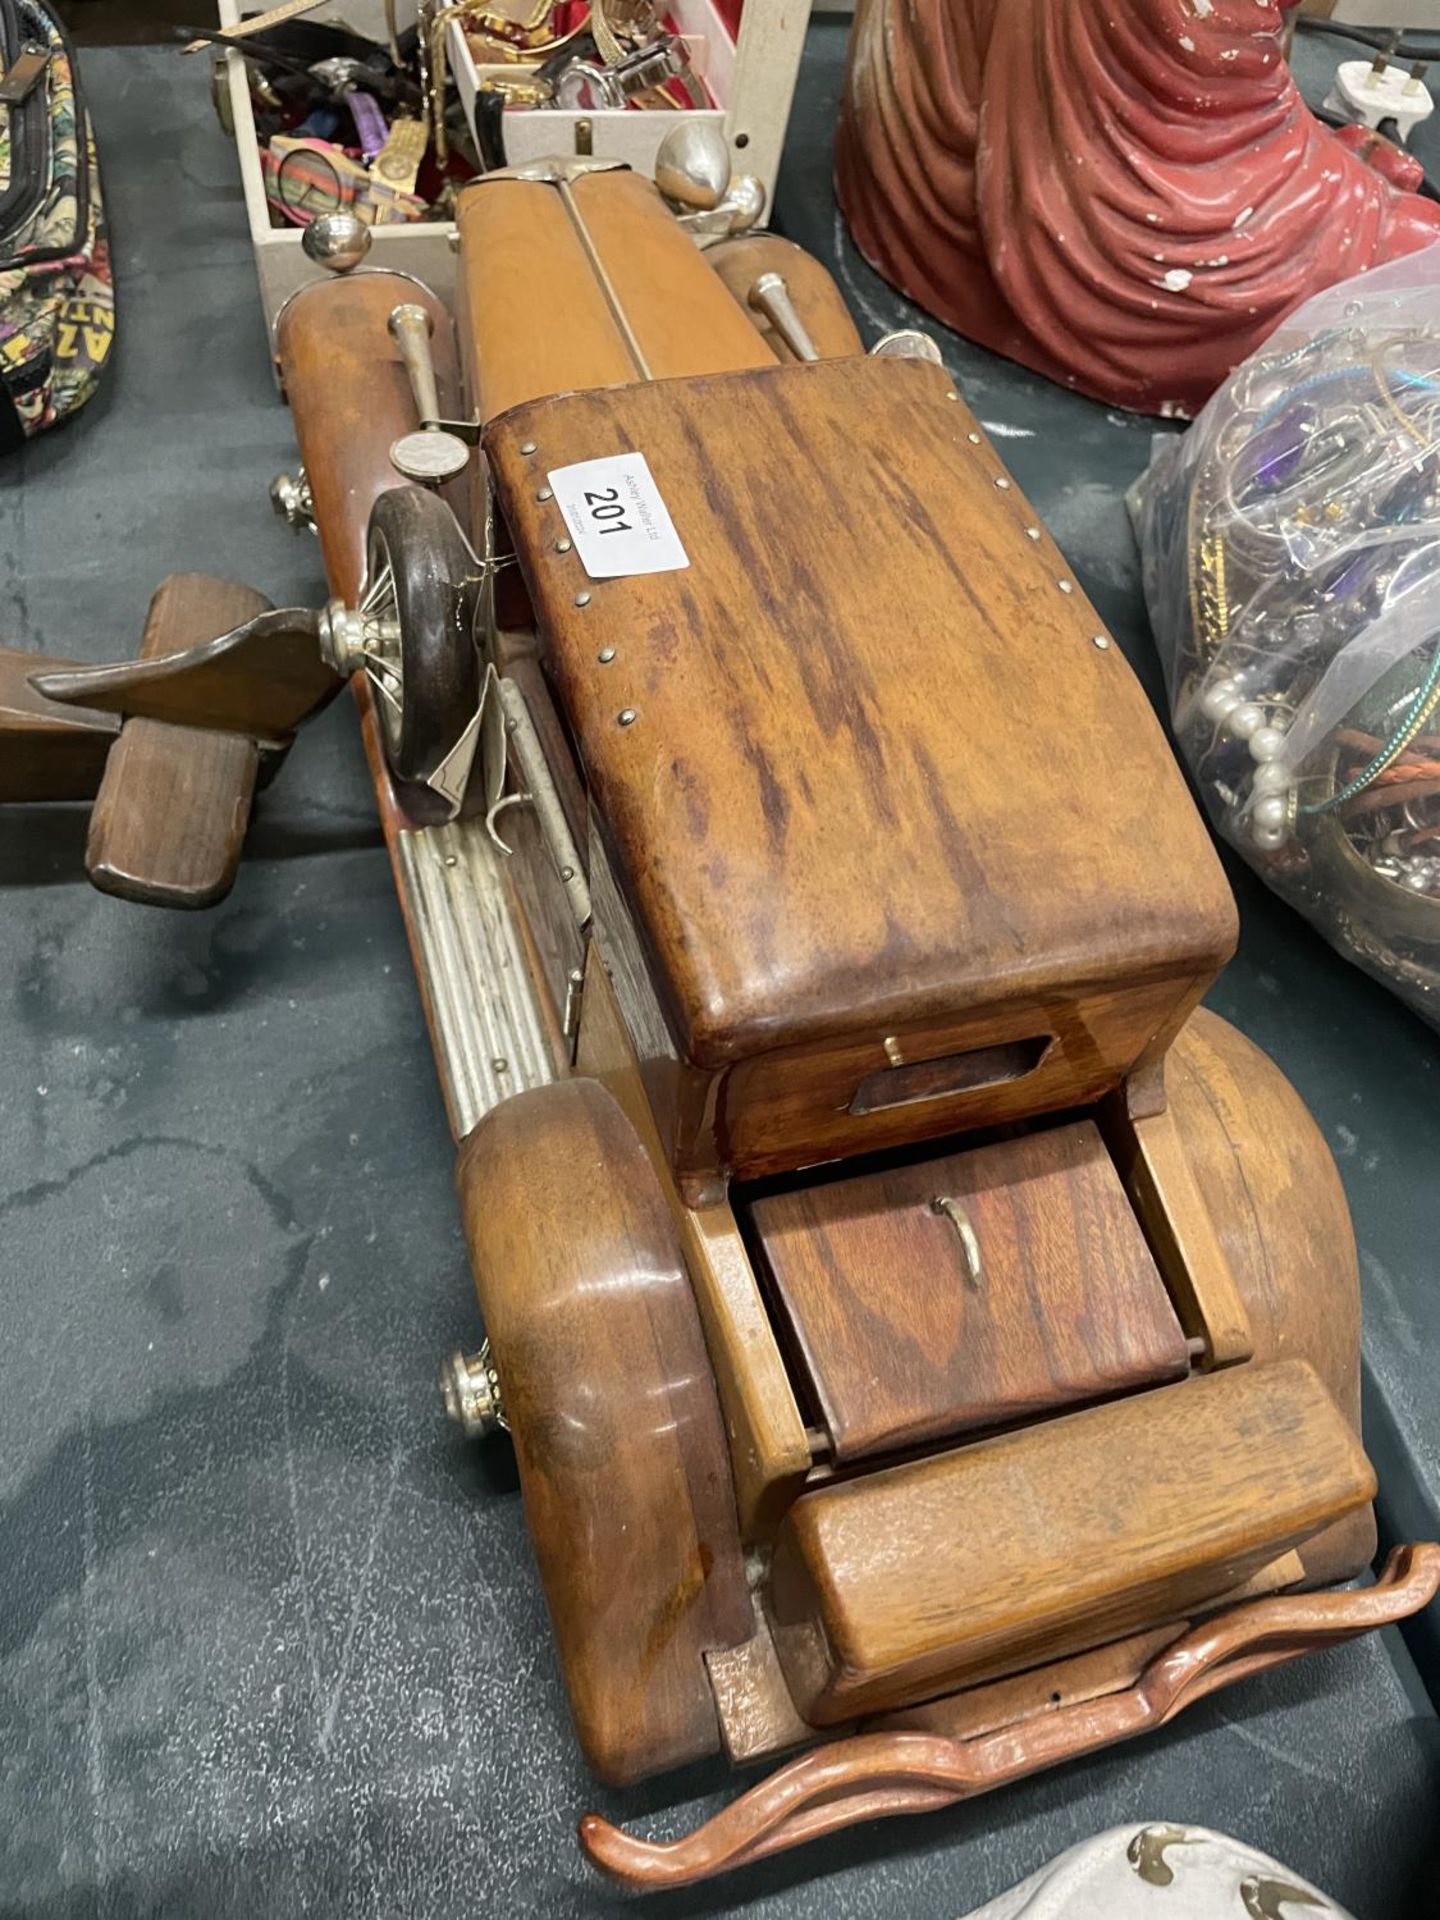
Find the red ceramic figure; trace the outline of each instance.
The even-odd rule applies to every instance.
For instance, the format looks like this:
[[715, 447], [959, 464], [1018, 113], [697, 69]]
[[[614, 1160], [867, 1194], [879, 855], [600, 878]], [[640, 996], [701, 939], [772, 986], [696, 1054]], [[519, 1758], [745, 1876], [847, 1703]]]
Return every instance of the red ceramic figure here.
[[959, 332], [1091, 396], [1141, 411], [1190, 414], [1296, 305], [1325, 286], [1440, 239], [1440, 206], [1397, 184], [1408, 162], [1390, 151], [1383, 167], [1363, 133], [1338, 134], [1314, 120], [1294, 84], [1280, 47], [1287, 0], [858, 0], [837, 154], [837, 192], [859, 249], [898, 288]]

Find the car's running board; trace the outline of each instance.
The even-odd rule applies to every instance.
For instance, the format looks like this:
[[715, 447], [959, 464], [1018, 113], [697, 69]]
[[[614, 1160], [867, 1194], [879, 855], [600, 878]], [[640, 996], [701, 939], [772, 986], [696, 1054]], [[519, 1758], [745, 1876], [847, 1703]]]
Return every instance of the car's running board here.
[[487, 835], [483, 819], [473, 817], [438, 826], [399, 830], [390, 835], [392, 858], [452, 1129], [462, 1139], [486, 1113], [512, 1094], [551, 1082], [558, 1074], [554, 1016], [532, 965], [505, 869], [505, 857]]

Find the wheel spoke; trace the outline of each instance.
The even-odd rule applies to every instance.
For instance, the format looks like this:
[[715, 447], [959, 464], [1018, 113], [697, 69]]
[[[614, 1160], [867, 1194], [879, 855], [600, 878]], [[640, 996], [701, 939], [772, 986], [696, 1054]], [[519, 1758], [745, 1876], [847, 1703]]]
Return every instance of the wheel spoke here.
[[361, 656], [372, 676], [380, 676], [393, 683], [397, 687], [403, 689], [403, 674], [399, 661], [389, 656], [365, 649]]
[[398, 721], [402, 711], [401, 703], [396, 691], [386, 684], [388, 676], [372, 669], [367, 674], [372, 686], [384, 699]]
[[386, 610], [394, 612], [394, 583], [392, 567], [388, 559], [375, 580], [368, 588], [359, 610], [364, 614], [372, 614], [381, 610], [382, 603], [389, 601]]
[[393, 563], [387, 545], [378, 541], [372, 546], [370, 558], [375, 570], [362, 599], [360, 612], [365, 625], [365, 643], [361, 654], [368, 680], [378, 698], [378, 714], [389, 752], [394, 753], [402, 727], [404, 693], [398, 615], [398, 600]]

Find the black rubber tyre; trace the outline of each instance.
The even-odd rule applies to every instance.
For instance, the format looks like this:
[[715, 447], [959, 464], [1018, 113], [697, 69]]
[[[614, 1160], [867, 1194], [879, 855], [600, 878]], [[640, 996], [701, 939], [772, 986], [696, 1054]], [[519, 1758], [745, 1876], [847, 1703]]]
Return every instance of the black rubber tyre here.
[[387, 758], [396, 776], [404, 782], [422, 782], [451, 749], [474, 712], [478, 700], [480, 666], [473, 633], [474, 583], [480, 568], [451, 509], [434, 494], [418, 486], [400, 486], [379, 495], [372, 509], [367, 530], [367, 603], [375, 598], [374, 612], [392, 617], [398, 628], [399, 705], [377, 690], [376, 701]]

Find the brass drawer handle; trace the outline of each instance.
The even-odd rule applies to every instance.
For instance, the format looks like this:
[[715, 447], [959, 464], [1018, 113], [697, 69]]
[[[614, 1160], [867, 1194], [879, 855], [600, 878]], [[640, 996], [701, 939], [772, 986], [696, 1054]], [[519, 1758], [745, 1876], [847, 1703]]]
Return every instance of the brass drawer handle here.
[[952, 1198], [940, 1196], [930, 1202], [930, 1211], [949, 1220], [958, 1238], [969, 1284], [974, 1291], [983, 1289], [984, 1277], [983, 1265], [978, 1240], [970, 1220], [962, 1206]]

